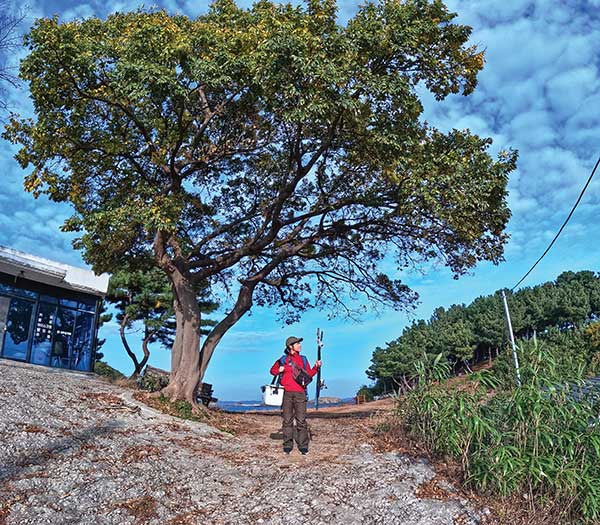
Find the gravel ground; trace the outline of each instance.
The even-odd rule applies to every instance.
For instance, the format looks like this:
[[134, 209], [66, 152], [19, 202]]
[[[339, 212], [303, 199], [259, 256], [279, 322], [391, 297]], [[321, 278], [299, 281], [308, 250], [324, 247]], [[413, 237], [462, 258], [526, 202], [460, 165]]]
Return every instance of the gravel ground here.
[[416, 461], [397, 453], [376, 453], [361, 432], [361, 427], [353, 418], [310, 419], [313, 438], [308, 456], [301, 456], [296, 450], [288, 457], [281, 452], [281, 442], [269, 436], [280, 429], [279, 416], [243, 415], [244, 431], [232, 436], [200, 423], [190, 422], [161, 414], [133, 399], [130, 391], [86, 375], [0, 360], [0, 525], [53, 524], [181, 524], [332, 524], [475, 525], [483, 522], [482, 515], [448, 486], [436, 487], [449, 498], [427, 499], [422, 488], [435, 483], [435, 473], [427, 461]]

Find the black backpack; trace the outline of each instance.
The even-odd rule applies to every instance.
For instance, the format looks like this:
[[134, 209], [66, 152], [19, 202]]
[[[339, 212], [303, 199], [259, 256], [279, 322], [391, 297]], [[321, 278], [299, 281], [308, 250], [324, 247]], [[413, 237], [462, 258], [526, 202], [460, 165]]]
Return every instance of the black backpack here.
[[306, 368], [308, 368], [308, 362], [307, 358], [303, 354], [301, 356], [303, 363], [303, 368], [299, 368], [289, 355], [284, 355], [279, 359], [280, 366], [284, 366], [288, 358], [289, 358], [292, 368], [292, 375], [297, 384], [304, 388], [306, 388], [312, 381], [312, 376], [306, 372]]

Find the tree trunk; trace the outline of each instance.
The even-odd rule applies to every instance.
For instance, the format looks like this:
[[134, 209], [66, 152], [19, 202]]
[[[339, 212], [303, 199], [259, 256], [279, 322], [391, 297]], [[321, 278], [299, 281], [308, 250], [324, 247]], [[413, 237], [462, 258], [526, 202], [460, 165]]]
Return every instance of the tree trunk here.
[[175, 270], [170, 275], [172, 280], [178, 306], [176, 310], [177, 329], [172, 358], [172, 363], [174, 367], [171, 372], [170, 383], [162, 392], [172, 400], [184, 400], [196, 405], [196, 395], [200, 377], [200, 311], [196, 299], [196, 295], [193, 285], [179, 272]]
[[148, 346], [148, 344], [155, 332], [149, 332], [148, 328], [149, 327], [145, 326], [145, 336], [142, 342], [142, 348], [144, 356], [142, 360], [139, 365], [140, 371], [141, 372], [147, 363], [150, 353]]
[[133, 362], [134, 366], [134, 372], [130, 375], [129, 379], [134, 379], [138, 377], [141, 371], [141, 367], [134, 352], [131, 350], [129, 345], [126, 339], [125, 330], [128, 321], [128, 317], [126, 314], [121, 321], [119, 329], [120, 336], [124, 347], [126, 352]]
[[[200, 342], [201, 318], [195, 290], [188, 269], [177, 242], [164, 231], [158, 231], [155, 237], [154, 248], [157, 263], [168, 275], [172, 284], [176, 303], [176, 338], [173, 349], [170, 383], [162, 392], [172, 400], [181, 399], [196, 404], [196, 393], [216, 346], [224, 335], [252, 306], [252, 296], [255, 286], [264, 278], [283, 260], [297, 253], [308, 244], [308, 240], [294, 246], [293, 249], [285, 248], [259, 271], [242, 282], [236, 303], [232, 311], [219, 323], [212, 330], [205, 341], [200, 352], [199, 348]], [[171, 260], [166, 250], [167, 243], [173, 250], [176, 256]]]
[[199, 381], [202, 381], [204, 375], [214, 351], [219, 342], [225, 334], [252, 306], [252, 297], [253, 291], [257, 282], [247, 282], [242, 285], [235, 305], [231, 312], [220, 322], [213, 328], [205, 340], [202, 347], [200, 367], [200, 372]]
[[183, 335], [183, 331], [184, 321], [182, 308], [175, 297], [173, 303], [176, 319], [176, 331], [171, 353], [171, 380], [173, 380], [180, 366], [182, 353]]

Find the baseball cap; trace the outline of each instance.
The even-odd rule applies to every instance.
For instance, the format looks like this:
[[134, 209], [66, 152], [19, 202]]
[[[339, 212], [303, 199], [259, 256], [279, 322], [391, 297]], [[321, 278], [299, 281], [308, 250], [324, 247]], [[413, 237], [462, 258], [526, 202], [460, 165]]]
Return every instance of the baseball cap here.
[[303, 340], [303, 338], [300, 338], [292, 336], [287, 338], [285, 344], [286, 348], [287, 348], [295, 343], [304, 341]]

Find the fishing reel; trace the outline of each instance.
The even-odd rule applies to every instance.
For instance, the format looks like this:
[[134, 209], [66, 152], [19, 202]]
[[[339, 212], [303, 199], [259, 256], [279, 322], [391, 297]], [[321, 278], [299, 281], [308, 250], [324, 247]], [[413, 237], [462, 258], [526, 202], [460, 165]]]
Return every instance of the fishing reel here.
[[318, 385], [320, 390], [324, 389], [328, 388], [327, 387], [324, 380], [321, 380]]

